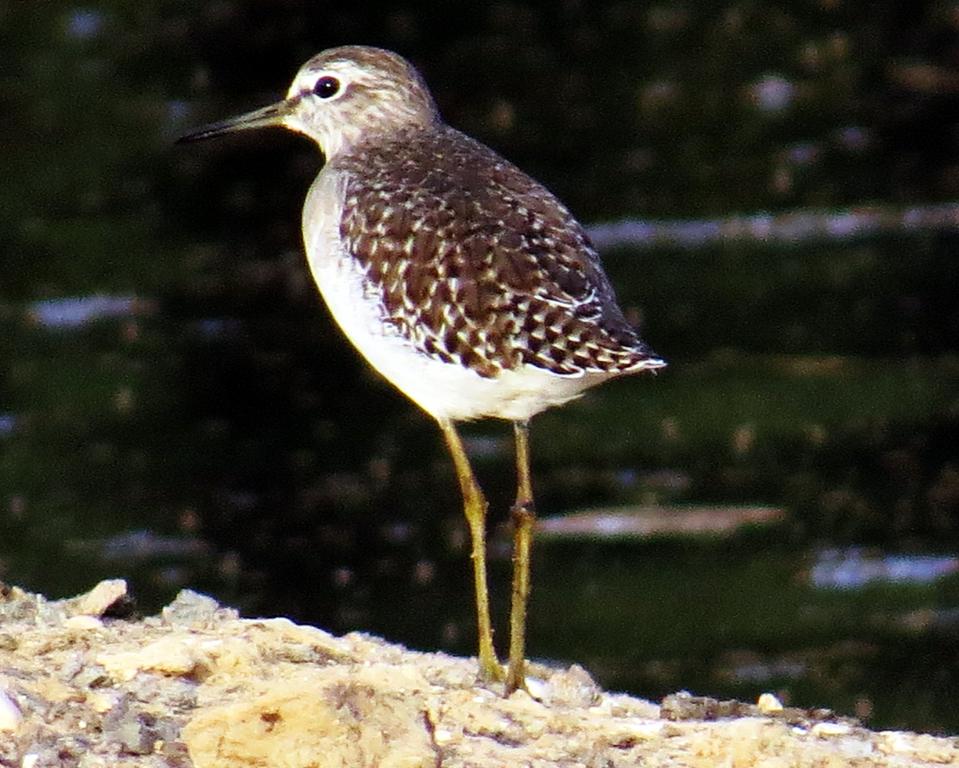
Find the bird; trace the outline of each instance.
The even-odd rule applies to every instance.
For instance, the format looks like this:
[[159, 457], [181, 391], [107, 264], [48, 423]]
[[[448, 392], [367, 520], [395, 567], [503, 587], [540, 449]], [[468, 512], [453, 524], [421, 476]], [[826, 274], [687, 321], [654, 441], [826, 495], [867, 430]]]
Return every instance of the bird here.
[[[283, 99], [269, 106], [203, 127], [181, 137], [180, 142], [204, 140], [239, 131], [277, 126], [305, 136], [317, 144], [325, 162], [308, 191], [302, 213], [303, 242], [311, 274], [332, 318], [368, 363], [437, 422], [450, 454], [460, 488], [470, 536], [478, 636], [478, 682], [502, 685], [507, 695], [526, 687], [526, 625], [533, 530], [536, 517], [530, 465], [529, 419], [548, 408], [569, 402], [591, 387], [619, 376], [660, 369], [665, 365], [626, 320], [585, 229], [550, 191], [491, 149], [444, 122], [424, 78], [410, 62], [395, 52], [368, 46], [348, 45], [323, 50], [300, 67]], [[505, 673], [494, 648], [486, 569], [486, 501], [472, 468], [456, 424], [493, 417], [513, 423], [517, 492], [511, 509], [513, 556], [508, 656]]]

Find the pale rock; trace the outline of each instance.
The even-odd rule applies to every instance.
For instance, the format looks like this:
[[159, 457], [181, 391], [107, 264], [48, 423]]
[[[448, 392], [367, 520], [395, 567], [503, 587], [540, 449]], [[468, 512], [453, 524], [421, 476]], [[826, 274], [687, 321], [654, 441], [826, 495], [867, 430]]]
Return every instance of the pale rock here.
[[63, 623], [65, 628], [81, 631], [91, 631], [103, 628], [103, 622], [95, 616], [86, 614], [81, 614], [67, 617]]
[[2, 689], [0, 689], [0, 732], [14, 732], [18, 730], [22, 721], [22, 715], [19, 708], [10, 696]]
[[119, 601], [127, 597], [127, 582], [122, 579], [103, 580], [87, 593], [81, 596], [73, 603], [71, 613], [76, 616], [89, 616], [100, 617]]
[[822, 738], [841, 736], [851, 733], [851, 727], [845, 723], [827, 722], [816, 723], [810, 730], [810, 734]]
[[216, 652], [222, 645], [219, 641], [195, 639], [191, 637], [171, 636], [161, 638], [136, 651], [98, 654], [96, 661], [105, 668], [110, 675], [121, 681], [130, 681], [141, 671], [152, 672], [172, 676], [203, 675], [208, 672]]
[[258, 696], [200, 712], [186, 726], [181, 733], [196, 768], [239, 768], [269, 765], [273, 768], [299, 768], [310, 765], [332, 768], [427, 768], [437, 765], [435, 747], [415, 699], [376, 688], [366, 676], [325, 685], [322, 675], [306, 674], [297, 678], [271, 683]]
[[776, 696], [768, 692], [760, 695], [757, 701], [757, 707], [760, 713], [767, 715], [781, 713], [784, 708], [782, 704]]

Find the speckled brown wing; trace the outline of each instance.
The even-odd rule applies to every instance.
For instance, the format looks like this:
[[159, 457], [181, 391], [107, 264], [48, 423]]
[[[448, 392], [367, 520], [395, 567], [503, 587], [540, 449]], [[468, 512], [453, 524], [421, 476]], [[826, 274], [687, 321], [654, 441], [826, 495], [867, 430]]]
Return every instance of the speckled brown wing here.
[[442, 134], [413, 132], [342, 159], [338, 164], [348, 177], [341, 235], [347, 248], [364, 267], [367, 280], [381, 295], [385, 318], [420, 351], [436, 359], [469, 367], [486, 377], [528, 364], [568, 377], [593, 372], [625, 372], [647, 366], [655, 357], [624, 318], [597, 256], [580, 225], [547, 190], [480, 143], [446, 127]]

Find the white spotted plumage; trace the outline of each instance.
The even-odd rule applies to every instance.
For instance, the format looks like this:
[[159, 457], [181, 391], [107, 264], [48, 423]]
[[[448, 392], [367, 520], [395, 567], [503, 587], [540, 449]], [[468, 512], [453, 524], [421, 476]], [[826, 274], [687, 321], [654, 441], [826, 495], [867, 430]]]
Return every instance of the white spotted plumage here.
[[309, 266], [330, 311], [350, 339], [375, 368], [433, 416], [455, 420], [494, 416], [521, 421], [548, 407], [564, 403], [587, 388], [615, 376], [664, 366], [625, 320], [598, 257], [581, 226], [550, 192], [491, 150], [443, 123], [423, 79], [405, 60], [387, 51], [354, 46], [328, 50], [307, 62], [297, 74], [284, 102], [195, 134], [198, 138], [241, 127], [281, 124], [316, 140], [327, 160], [308, 195], [302, 215]]
[[486, 503], [453, 422], [489, 416], [513, 420], [516, 440], [517, 492], [512, 514], [514, 525], [514, 564], [506, 693], [525, 687], [525, 627], [530, 578], [530, 548], [535, 513], [531, 480], [528, 419], [543, 409], [569, 401], [589, 387], [616, 376], [664, 366], [624, 318], [594, 250], [581, 226], [551, 193], [488, 148], [444, 124], [421, 77], [402, 57], [379, 49], [354, 46], [328, 50], [308, 61], [297, 75], [284, 101], [199, 130], [185, 139], [197, 140], [237, 130], [281, 125], [311, 137], [326, 155], [326, 164], [309, 191], [302, 215], [307, 257], [320, 292], [341, 329], [373, 367], [437, 420], [454, 462], [472, 542], [481, 680], [491, 682], [503, 679], [493, 643], [485, 564]]

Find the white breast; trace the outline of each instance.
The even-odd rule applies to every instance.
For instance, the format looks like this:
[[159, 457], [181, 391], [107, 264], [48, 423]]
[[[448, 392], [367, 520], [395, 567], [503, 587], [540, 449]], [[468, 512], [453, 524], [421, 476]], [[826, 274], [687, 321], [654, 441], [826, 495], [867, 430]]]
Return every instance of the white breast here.
[[502, 373], [494, 378], [484, 378], [468, 368], [434, 359], [415, 349], [410, 342], [400, 335], [393, 324], [384, 321], [385, 311], [378, 292], [366, 283], [361, 267], [353, 257], [344, 251], [340, 236], [340, 224], [345, 198], [346, 178], [324, 168], [310, 189], [303, 209], [303, 233], [308, 261], [315, 281], [332, 315], [344, 333], [373, 367], [424, 410], [435, 417], [465, 420], [490, 416], [513, 420], [525, 420], [546, 408], [564, 403], [577, 396], [584, 390], [609, 378], [611, 374], [589, 374], [577, 377], [559, 376], [532, 366]]

